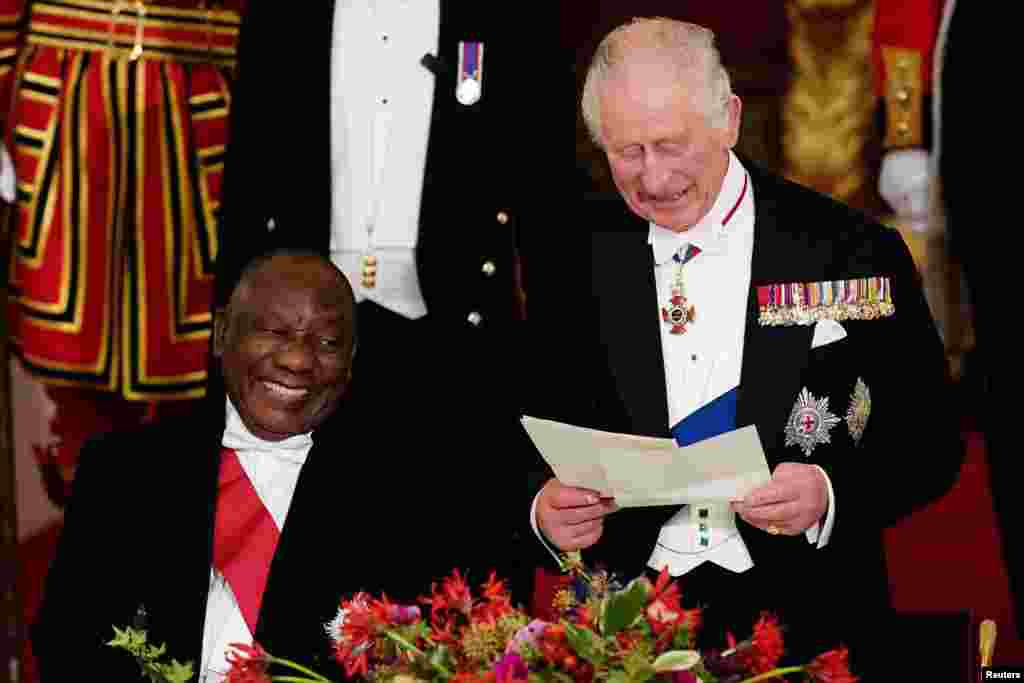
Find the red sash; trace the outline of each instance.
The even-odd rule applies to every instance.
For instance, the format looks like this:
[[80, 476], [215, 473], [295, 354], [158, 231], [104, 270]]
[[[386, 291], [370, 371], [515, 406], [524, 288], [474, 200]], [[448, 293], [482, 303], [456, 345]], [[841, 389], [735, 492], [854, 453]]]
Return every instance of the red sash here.
[[260, 499], [242, 467], [234, 450], [223, 448], [220, 470], [213, 550], [213, 564], [225, 578], [232, 589], [251, 634], [255, 635], [259, 612], [270, 566], [280, 534], [274, 521]]

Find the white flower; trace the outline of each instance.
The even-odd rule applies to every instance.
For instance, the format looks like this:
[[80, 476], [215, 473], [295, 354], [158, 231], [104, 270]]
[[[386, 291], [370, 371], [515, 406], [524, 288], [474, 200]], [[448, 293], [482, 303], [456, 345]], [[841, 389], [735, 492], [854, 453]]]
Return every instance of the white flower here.
[[323, 626], [328, 636], [336, 645], [341, 643], [344, 639], [343, 634], [343, 630], [348, 610], [343, 609], [339, 609], [337, 615], [329, 622]]

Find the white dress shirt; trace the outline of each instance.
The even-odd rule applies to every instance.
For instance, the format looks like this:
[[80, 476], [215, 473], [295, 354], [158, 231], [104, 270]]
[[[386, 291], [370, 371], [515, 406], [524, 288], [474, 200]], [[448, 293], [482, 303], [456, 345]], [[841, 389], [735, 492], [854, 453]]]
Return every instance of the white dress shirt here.
[[[222, 446], [235, 449], [242, 467], [279, 530], [283, 529], [299, 475], [313, 442], [309, 433], [291, 437], [279, 442], [267, 442], [253, 436], [245, 426], [232, 403], [228, 399], [226, 424]], [[253, 640], [231, 588], [218, 570], [211, 568], [210, 584], [203, 636], [202, 665], [199, 671], [199, 683], [213, 683], [221, 681], [229, 667], [226, 660], [228, 644], [237, 642], [251, 644]]]
[[[357, 301], [369, 299], [390, 310], [413, 320], [427, 313], [417, 277], [415, 255], [423, 181], [435, 83], [433, 73], [420, 63], [424, 55], [438, 53], [440, 12], [438, 0], [338, 0], [334, 14], [331, 59], [331, 135], [332, 200], [331, 257], [352, 283]], [[376, 279], [373, 288], [362, 285], [363, 256], [376, 257]]]
[[[677, 252], [684, 253], [691, 243], [702, 251], [682, 267], [685, 296], [695, 309], [695, 320], [687, 325], [685, 334], [671, 334], [669, 324], [660, 325], [670, 429], [693, 412], [740, 385], [754, 238], [755, 200], [747, 172], [734, 154], [730, 152], [728, 169], [716, 201], [705, 217], [690, 229], [680, 234], [651, 223], [649, 237], [654, 256], [659, 309], [669, 300], [677, 265], [672, 258]], [[663, 526], [648, 564], [655, 571], [667, 566], [671, 575], [680, 576], [708, 560], [739, 573], [753, 567], [753, 561], [735, 525], [735, 514], [727, 503], [683, 507]], [[823, 548], [829, 534], [821, 534], [817, 523], [805, 532], [809, 541]], [[834, 516], [834, 503], [830, 482], [828, 518]]]

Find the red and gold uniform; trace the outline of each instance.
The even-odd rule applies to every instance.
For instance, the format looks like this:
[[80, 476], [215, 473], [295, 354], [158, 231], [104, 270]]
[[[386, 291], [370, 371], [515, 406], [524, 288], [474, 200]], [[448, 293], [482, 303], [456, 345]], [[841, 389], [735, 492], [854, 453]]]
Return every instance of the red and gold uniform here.
[[944, 0], [876, 0], [873, 34], [873, 59], [875, 94], [883, 100], [886, 118], [884, 145], [886, 149], [926, 146], [930, 127], [931, 112], [928, 104], [932, 91], [933, 60]]
[[205, 389], [214, 263], [218, 249], [216, 227], [231, 88], [244, 0], [145, 0], [61, 0], [52, 2], [0, 0], [0, 93], [8, 103], [4, 141], [13, 158], [17, 179], [17, 197], [11, 233], [11, 336], [26, 367], [45, 382], [104, 390], [133, 401], [201, 397]]

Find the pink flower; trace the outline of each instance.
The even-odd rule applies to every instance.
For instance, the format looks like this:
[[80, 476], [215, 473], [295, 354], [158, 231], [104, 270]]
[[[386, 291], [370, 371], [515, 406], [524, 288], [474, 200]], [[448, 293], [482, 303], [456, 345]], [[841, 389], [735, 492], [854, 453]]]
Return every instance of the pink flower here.
[[509, 642], [506, 648], [506, 653], [514, 652], [518, 653], [520, 649], [523, 645], [536, 646], [539, 639], [549, 625], [548, 622], [536, 619], [525, 626], [521, 628]]
[[691, 671], [679, 671], [671, 673], [671, 683], [700, 683], [699, 678]]
[[511, 683], [521, 681], [527, 681], [529, 676], [529, 670], [525, 661], [517, 653], [507, 653], [496, 663], [493, 670], [496, 678], [496, 683]]

